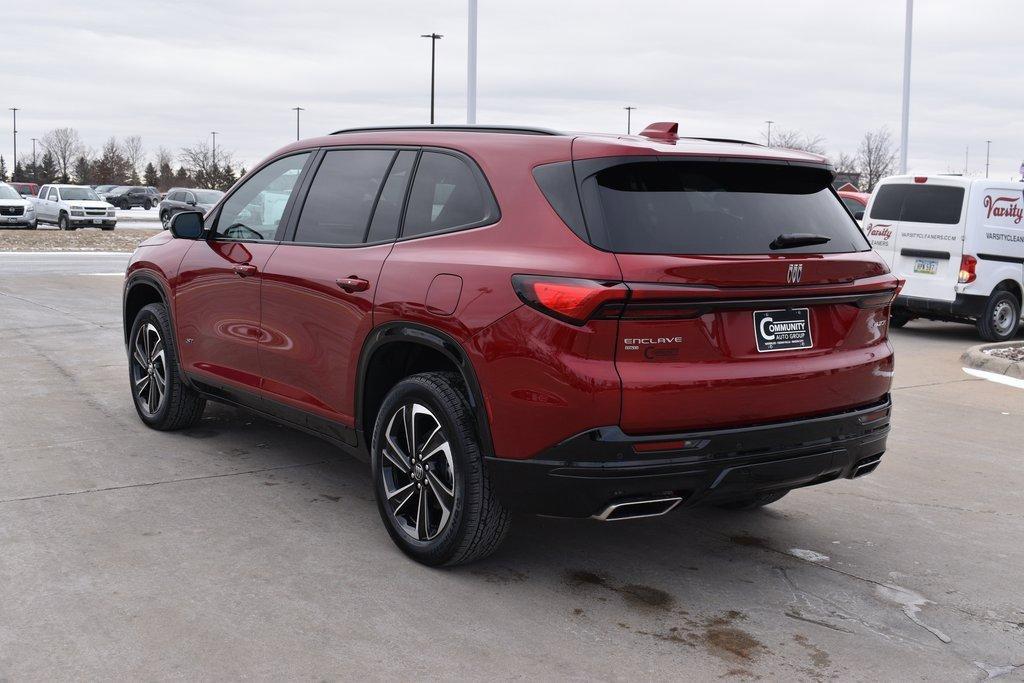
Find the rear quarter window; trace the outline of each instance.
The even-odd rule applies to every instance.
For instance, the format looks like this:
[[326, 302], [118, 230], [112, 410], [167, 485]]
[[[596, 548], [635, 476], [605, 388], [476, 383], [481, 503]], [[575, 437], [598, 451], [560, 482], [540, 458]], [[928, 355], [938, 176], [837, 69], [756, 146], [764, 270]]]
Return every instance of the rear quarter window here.
[[918, 184], [906, 184], [894, 183], [883, 185], [878, 189], [870, 213], [870, 219], [899, 221], [917, 223], [946, 224], [953, 225], [960, 222], [965, 194], [964, 187]]
[[[592, 243], [600, 248], [621, 253], [682, 254], [842, 253], [869, 250], [869, 245], [831, 187], [832, 174], [823, 168], [735, 162], [648, 160], [611, 166], [586, 177], [581, 184], [583, 211]], [[825, 244], [800, 246], [773, 253], [769, 246], [780, 234], [807, 233], [829, 237]]]

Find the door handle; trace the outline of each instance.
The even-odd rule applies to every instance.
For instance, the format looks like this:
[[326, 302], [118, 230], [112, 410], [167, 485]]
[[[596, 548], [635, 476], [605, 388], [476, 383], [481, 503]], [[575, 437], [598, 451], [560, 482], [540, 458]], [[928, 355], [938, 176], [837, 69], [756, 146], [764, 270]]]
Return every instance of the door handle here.
[[347, 278], [340, 278], [336, 280], [337, 285], [343, 290], [350, 293], [365, 291], [369, 288], [369, 281], [355, 276], [351, 276]]
[[245, 277], [257, 274], [257, 267], [249, 264], [240, 264], [233, 266], [234, 273], [240, 277]]

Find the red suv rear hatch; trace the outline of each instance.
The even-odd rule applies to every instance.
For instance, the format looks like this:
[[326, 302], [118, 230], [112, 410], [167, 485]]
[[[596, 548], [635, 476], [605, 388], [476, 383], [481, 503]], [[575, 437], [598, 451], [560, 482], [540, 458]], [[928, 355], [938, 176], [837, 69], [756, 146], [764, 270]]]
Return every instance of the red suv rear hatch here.
[[620, 427], [630, 434], [666, 433], [767, 423], [868, 405], [884, 397], [890, 386], [893, 354], [886, 340], [889, 301], [895, 296], [896, 281], [870, 247], [830, 187], [831, 173], [823, 167], [741, 161], [700, 161], [668, 156], [589, 160], [575, 165], [589, 240], [595, 247], [616, 253], [630, 296], [620, 315], [616, 363], [623, 387]]

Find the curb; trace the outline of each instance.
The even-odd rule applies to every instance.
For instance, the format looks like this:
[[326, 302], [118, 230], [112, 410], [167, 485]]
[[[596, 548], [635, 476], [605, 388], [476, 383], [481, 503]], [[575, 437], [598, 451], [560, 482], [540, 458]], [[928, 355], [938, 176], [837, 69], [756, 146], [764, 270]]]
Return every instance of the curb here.
[[1024, 380], [1024, 362], [1014, 361], [994, 356], [987, 352], [998, 348], [1017, 347], [1024, 345], [1024, 343], [1017, 341], [979, 345], [968, 348], [961, 356], [961, 361], [965, 367], [998, 375]]

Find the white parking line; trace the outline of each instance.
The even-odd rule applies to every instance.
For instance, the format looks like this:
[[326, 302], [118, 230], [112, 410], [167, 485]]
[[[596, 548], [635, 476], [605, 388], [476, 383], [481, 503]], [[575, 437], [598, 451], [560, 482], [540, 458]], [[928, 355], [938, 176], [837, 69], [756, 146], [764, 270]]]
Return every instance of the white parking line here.
[[995, 373], [979, 370], [971, 368], [963, 367], [963, 371], [969, 375], [990, 381], [1018, 388], [1024, 389], [1024, 380], [1006, 376]]

